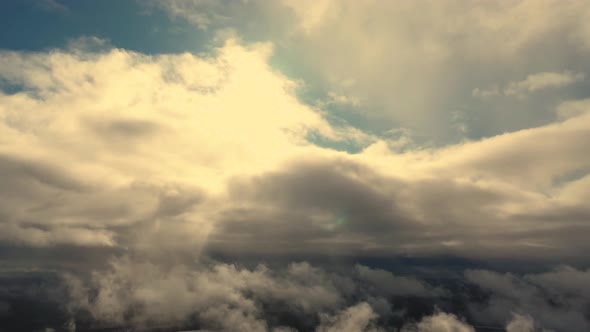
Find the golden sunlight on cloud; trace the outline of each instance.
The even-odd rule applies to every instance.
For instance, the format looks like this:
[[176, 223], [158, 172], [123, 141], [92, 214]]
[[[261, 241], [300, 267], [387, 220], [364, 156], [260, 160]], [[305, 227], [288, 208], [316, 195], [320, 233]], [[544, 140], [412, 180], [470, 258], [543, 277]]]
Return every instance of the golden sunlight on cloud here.
[[306, 146], [305, 136], [308, 130], [316, 130], [329, 136], [335, 135], [327, 123], [315, 112], [297, 101], [291, 93], [294, 83], [270, 70], [266, 62], [270, 49], [269, 45], [255, 45], [247, 49], [230, 40], [216, 52], [216, 57], [201, 59], [189, 54], [152, 57], [117, 49], [101, 54], [74, 54], [61, 51], [49, 53], [30, 54], [8, 53], [3, 56], [3, 68], [24, 67], [23, 71], [1, 73], [23, 85], [24, 93], [2, 96], [2, 153], [23, 155], [23, 146], [27, 147], [27, 158], [43, 158], [79, 170], [79, 175], [106, 184], [118, 185], [140, 178], [144, 181], [180, 180], [211, 188], [219, 177], [247, 171], [262, 170]]
[[[152, 215], [165, 196], [186, 199], [186, 190], [204, 190], [210, 194], [223, 192], [227, 179], [238, 175], [263, 172], [298, 154], [312, 155], [322, 150], [305, 141], [310, 129], [337, 141], [348, 134], [354, 140], [358, 133], [352, 128], [334, 129], [315, 111], [299, 103], [292, 94], [295, 83], [271, 70], [266, 63], [272, 48], [267, 44], [257, 44], [246, 48], [229, 39], [212, 57], [200, 58], [189, 54], [149, 56], [117, 49], [101, 53], [87, 53], [79, 50], [42, 53], [3, 52], [0, 76], [17, 83], [22, 92], [0, 95], [0, 153], [18, 167], [29, 167], [23, 172], [35, 178], [39, 174], [49, 179], [34, 186], [39, 187], [49, 184], [46, 189], [32, 188], [40, 196], [36, 203], [21, 200], [31, 192], [25, 192], [22, 197], [10, 196], [20, 210], [21, 218], [59, 227], [99, 227], [97, 232], [74, 228], [40, 230], [15, 221], [4, 227], [7, 240], [44, 245], [63, 243], [67, 239], [92, 245], [111, 245], [115, 243], [112, 232], [100, 229], [109, 225], [126, 225], [142, 219], [155, 219], [145, 232], [185, 232], [187, 227], [205, 235], [208, 225], [200, 222], [205, 217], [192, 215], [189, 222], [177, 227], [160, 227], [160, 222]], [[52, 218], [39, 218], [44, 200], [49, 207], [56, 194], [69, 202]], [[53, 188], [54, 176], [77, 188], [75, 193], [61, 193]], [[83, 213], [89, 210], [113, 216], [100, 219], [100, 225], [93, 224]], [[67, 237], [63, 232], [76, 232], [82, 236]], [[150, 242], [139, 235], [136, 242]], [[14, 186], [27, 187], [15, 180]]]
[[[270, 44], [256, 44], [246, 47], [231, 39], [207, 57], [187, 54], [152, 56], [116, 49], [94, 54], [77, 49], [37, 53], [3, 52], [1, 76], [16, 83], [21, 92], [0, 95], [0, 155], [12, 177], [6, 180], [8, 190], [15, 192], [3, 204], [11, 221], [3, 225], [4, 241], [39, 246], [66, 244], [131, 248], [148, 252], [199, 251], [209, 240], [212, 246], [256, 251], [263, 242], [251, 240], [260, 236], [279, 241], [282, 250], [304, 250], [292, 237], [314, 234], [304, 240], [319, 247], [337, 243], [344, 250], [463, 250], [464, 246], [483, 247], [504, 242], [503, 234], [535, 227], [548, 231], [555, 226], [535, 219], [541, 209], [558, 215], [581, 208], [573, 193], [585, 192], [587, 180], [559, 182], [565, 175], [590, 169], [590, 159], [583, 157], [590, 123], [587, 113], [577, 112], [562, 122], [442, 148], [394, 152], [400, 141], [380, 139], [353, 127], [333, 127], [321, 116], [323, 110], [304, 105], [294, 97], [295, 83], [269, 68]], [[333, 140], [373, 143], [356, 155], [313, 145], [306, 139], [311, 132]], [[404, 234], [427, 234], [423, 230], [431, 228], [435, 238], [406, 236], [393, 248], [389, 241]], [[522, 240], [528, 243], [549, 244], [545, 236], [532, 234]], [[552, 239], [550, 244], [560, 245], [562, 240]], [[473, 224], [475, 218], [486, 222]]]

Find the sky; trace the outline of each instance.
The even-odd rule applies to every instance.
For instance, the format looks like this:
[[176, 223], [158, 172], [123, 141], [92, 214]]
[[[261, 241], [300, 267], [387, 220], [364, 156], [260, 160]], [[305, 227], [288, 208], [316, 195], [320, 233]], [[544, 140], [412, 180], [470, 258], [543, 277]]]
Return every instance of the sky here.
[[317, 0], [4, 0], [0, 2], [0, 331], [140, 331], [341, 331], [462, 332], [479, 331], [536, 332], [590, 330], [590, 206], [590, 6], [585, 0], [435, 1]]

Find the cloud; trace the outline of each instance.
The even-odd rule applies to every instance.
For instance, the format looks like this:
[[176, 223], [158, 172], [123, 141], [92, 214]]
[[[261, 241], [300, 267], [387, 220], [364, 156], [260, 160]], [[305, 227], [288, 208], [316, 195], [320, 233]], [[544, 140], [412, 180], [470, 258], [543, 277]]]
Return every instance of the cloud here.
[[[290, 163], [279, 170], [254, 177], [246, 177], [235, 180], [228, 190], [231, 196], [224, 198], [234, 203], [234, 207], [223, 210], [209, 239], [208, 250], [225, 252], [262, 254], [267, 246], [272, 246], [279, 253], [383, 254], [414, 252], [470, 254], [480, 258], [490, 254], [486, 246], [493, 246], [498, 257], [558, 257], [576, 254], [568, 249], [575, 243], [583, 248], [586, 242], [574, 235], [585, 228], [578, 223], [585, 218], [586, 210], [579, 201], [568, 198], [577, 196], [557, 191], [552, 198], [542, 192], [552, 186], [547, 180], [550, 174], [556, 177], [584, 166], [560, 164], [539, 166], [538, 175], [529, 171], [529, 178], [518, 176], [520, 168], [535, 160], [531, 155], [522, 165], [507, 156], [509, 149], [534, 155], [534, 151], [526, 151], [528, 133], [506, 137], [507, 148], [501, 148], [504, 138], [458, 146], [436, 155], [399, 155], [383, 159], [383, 167], [368, 167], [372, 156], [361, 155], [338, 159], [319, 158], [315, 161]], [[390, 164], [395, 164], [400, 168], [393, 173]], [[405, 160], [412, 165], [404, 169]], [[513, 173], [507, 166], [516, 167]], [[555, 148], [555, 153], [566, 153]]]
[[361, 265], [357, 265], [356, 269], [360, 279], [366, 281], [376, 289], [376, 294], [385, 296], [400, 295], [413, 295], [430, 296], [436, 294], [430, 287], [413, 278], [402, 277], [396, 276], [386, 271], [378, 269], [371, 269]]
[[[73, 300], [72, 305], [89, 311], [99, 321], [123, 324], [130, 318], [135, 324], [152, 323], [172, 323], [188, 319], [192, 313], [199, 313], [204, 321], [209, 322], [213, 325], [224, 324], [225, 316], [228, 322], [235, 326], [245, 325], [260, 326], [255, 316], [257, 309], [256, 304], [240, 293], [240, 288], [244, 286], [244, 282], [256, 282], [260, 277], [264, 278], [264, 272], [248, 271], [241, 273], [231, 266], [220, 265], [209, 271], [205, 270], [201, 273], [191, 271], [182, 265], [173, 266], [171, 270], [166, 270], [160, 265], [156, 265], [149, 262], [141, 263], [125, 259], [112, 262], [111, 269], [103, 272], [97, 271], [93, 276], [90, 286], [96, 289], [96, 295], [92, 297], [80, 280], [70, 276], [69, 283]], [[235, 272], [240, 273], [235, 277], [231, 276]]]
[[299, 22], [299, 27], [304, 33], [308, 34], [312, 33], [323, 25], [326, 20], [333, 19], [335, 15], [335, 10], [337, 7], [335, 2], [331, 0], [311, 1], [294, 1], [286, 0], [282, 3], [294, 12]]
[[497, 85], [493, 85], [495, 86], [485, 89], [476, 88], [472, 90], [472, 94], [474, 97], [485, 98], [493, 97], [502, 94]]
[[0, 93], [0, 153], [3, 185], [1, 190], [9, 194], [2, 204], [2, 242], [37, 246], [74, 245], [136, 247], [148, 250], [153, 236], [162, 236], [160, 246], [196, 248], [206, 235], [205, 208], [196, 213], [194, 207], [205, 201], [208, 194], [223, 191], [226, 179], [238, 173], [260, 171], [295, 153], [314, 149], [304, 138], [309, 129], [339, 140], [346, 133], [334, 130], [313, 110], [297, 102], [291, 92], [294, 83], [272, 71], [266, 64], [270, 46], [262, 44], [245, 49], [231, 40], [208, 58], [199, 58], [191, 54], [149, 56], [113, 48], [89, 51], [72, 44], [68, 50], [35, 53], [3, 51], [1, 76], [3, 89], [9, 84], [16, 91]]
[[[70, 307], [74, 310], [86, 310], [99, 322], [138, 325], [171, 324], [188, 321], [208, 329], [262, 331], [281, 326], [275, 323], [283, 315], [294, 315], [297, 319], [296, 324], [309, 327], [317, 326], [317, 331], [378, 331], [374, 328], [378, 316], [367, 302], [361, 302], [349, 307], [345, 307], [359, 298], [375, 302], [373, 297], [363, 291], [363, 281], [358, 281], [345, 273], [336, 274], [304, 262], [291, 264], [285, 269], [272, 269], [263, 265], [250, 269], [216, 262], [195, 266], [175, 264], [171, 266], [162, 262], [146, 261], [142, 262], [128, 258], [113, 260], [107, 270], [95, 271], [89, 281], [70, 275], [66, 279], [70, 292]], [[405, 282], [419, 282], [410, 278], [405, 278]], [[377, 285], [376, 293], [381, 293], [381, 285]], [[402, 295], [410, 295], [413, 291], [407, 290]], [[370, 268], [362, 267], [366, 271], [371, 272]]]
[[505, 91], [505, 95], [518, 95], [535, 92], [541, 90], [549, 88], [557, 88], [566, 86], [575, 83], [584, 79], [584, 73], [572, 73], [567, 71], [561, 73], [549, 72], [545, 72], [529, 75], [525, 80], [518, 82], [510, 82]]
[[[41, 247], [64, 246], [107, 247], [153, 255], [198, 255], [205, 252], [256, 254], [266, 253], [270, 244], [278, 255], [432, 254], [437, 253], [476, 257], [542, 258], [554, 261], [566, 256], [578, 259], [588, 243], [582, 236], [587, 228], [582, 222], [590, 213], [584, 204], [587, 182], [583, 176], [589, 169], [585, 144], [590, 118], [582, 111], [560, 122], [447, 147], [392, 152], [387, 143], [350, 126], [334, 127], [323, 118], [321, 110], [303, 104], [294, 97], [296, 84], [268, 67], [271, 45], [241, 46], [233, 39], [208, 54], [200, 57], [189, 54], [149, 56], [117, 49], [95, 52], [73, 49], [40, 53], [4, 52], [0, 77], [18, 87], [17, 92], [0, 94], [2, 139], [0, 147], [3, 187], [9, 197], [2, 204], [3, 244]], [[307, 136], [312, 132], [333, 140], [377, 141], [358, 154], [350, 154], [312, 145]]]
[[508, 273], [503, 274], [489, 271], [473, 270], [465, 272], [466, 280], [478, 285], [490, 294], [487, 303], [472, 304], [471, 309], [475, 318], [488, 323], [499, 323], [508, 319], [514, 312], [519, 313], [508, 326], [517, 330], [522, 328], [525, 332], [529, 326], [537, 326], [562, 331], [575, 331], [589, 329], [590, 322], [584, 313], [589, 302], [590, 298], [585, 290], [589, 272], [568, 267], [548, 272], [533, 274], [527, 274], [521, 277]]
[[563, 120], [574, 117], [582, 115], [587, 112], [590, 108], [590, 99], [584, 99], [580, 100], [576, 100], [566, 101], [559, 104], [556, 110], [558, 117]]
[[[197, 17], [207, 15], [209, 29], [234, 30], [247, 40], [272, 41], [277, 47], [274, 63], [288, 64], [289, 72], [305, 81], [309, 99], [314, 99], [367, 131], [382, 135], [393, 128], [406, 127], [419, 134], [415, 140], [421, 145], [441, 145], [485, 137], [551, 123], [553, 106], [562, 100], [580, 96], [587, 83], [582, 77], [590, 68], [582, 59], [588, 54], [588, 9], [583, 1], [571, 1], [566, 5], [526, 0], [499, 4], [489, 3], [474, 5], [469, 1], [410, 4], [327, 0], [310, 2], [294, 1], [269, 2], [265, 1], [234, 2], [212, 6], [204, 1], [179, 1], [159, 2], [158, 7], [179, 18], [185, 18], [199, 27], [203, 25]], [[527, 94], [558, 86], [562, 87], [525, 102], [519, 98], [475, 99], [471, 95], [490, 96], [496, 94]], [[458, 110], [465, 113], [464, 125], [469, 131], [457, 130], [454, 115]], [[353, 101], [343, 105], [334, 101]], [[496, 86], [504, 81], [505, 86]]]
[[502, 94], [506, 96], [516, 96], [522, 98], [538, 91], [553, 88], [561, 88], [584, 80], [585, 76], [583, 73], [573, 73], [569, 71], [562, 72], [544, 72], [528, 75], [525, 80], [514, 82], [509, 82], [501, 92], [497, 86], [487, 89], [481, 89], [477, 88], [473, 90], [472, 94], [476, 97], [486, 98], [500, 95]]
[[513, 319], [510, 321], [506, 327], [507, 332], [533, 332], [534, 330], [534, 321], [528, 316], [526, 316], [515, 314]]
[[369, 327], [371, 323], [377, 316], [373, 311], [369, 304], [363, 302], [344, 310], [335, 316], [323, 316], [321, 325], [315, 330], [319, 332], [333, 332], [340, 331], [344, 332], [363, 331], [372, 331], [376, 332], [381, 330]]
[[[148, 326], [155, 324], [216, 330], [269, 331], [313, 330], [324, 331], [376, 331], [393, 326], [409, 331], [474, 331], [481, 323], [523, 332], [536, 328], [577, 331], [588, 329], [589, 271], [564, 266], [548, 272], [520, 274], [472, 269], [457, 277], [460, 267], [414, 267], [391, 273], [386, 267], [339, 264], [362, 257], [380, 260], [437, 256], [503, 263], [588, 263], [590, 163], [585, 142], [590, 140], [590, 112], [584, 95], [586, 62], [576, 60], [588, 54], [587, 6], [575, 1], [562, 6], [532, 1], [474, 6], [467, 2], [412, 4], [346, 1], [294, 2], [224, 2], [198, 1], [146, 2], [202, 29], [217, 29], [217, 43], [202, 54], [170, 54], [148, 55], [113, 47], [107, 40], [87, 36], [70, 42], [67, 48], [36, 52], [0, 51], [0, 243], [3, 266], [66, 272], [66, 290], [55, 286], [55, 319], [82, 324]], [[46, 295], [28, 292], [35, 279], [23, 289], [0, 279], [0, 323], [10, 321]], [[269, 64], [283, 58], [305, 77], [303, 82], [287, 78]], [[474, 86], [493, 88], [472, 91], [480, 97], [537, 95], [526, 100], [477, 100], [469, 95]], [[356, 154], [319, 145], [318, 141], [364, 147]], [[297, 97], [302, 87], [313, 90], [307, 104]], [[321, 266], [295, 260], [295, 256], [327, 262]], [[249, 264], [267, 258], [277, 259], [277, 264]], [[410, 274], [410, 270], [429, 276], [428, 282]]]
[[151, 10], [154, 8], [164, 7], [172, 17], [182, 16], [190, 22], [201, 29], [206, 29], [214, 20], [223, 19], [223, 16], [218, 14], [219, 6], [221, 6], [214, 1], [204, 0], [191, 0], [187, 1], [172, 1], [168, 2], [154, 1], [149, 1], [144, 4], [147, 8]]
[[[0, 273], [0, 301], [8, 308], [0, 319], [0, 323], [10, 326], [29, 310], [22, 307], [24, 303], [34, 304], [40, 319], [29, 324], [33, 330], [40, 324], [51, 327], [76, 326], [82, 330], [101, 327], [150, 329], [155, 327], [181, 330], [234, 331], [383, 331], [397, 328], [404, 332], [474, 331], [480, 328], [499, 328], [505, 325], [508, 332], [553, 331], [583, 331], [589, 323], [584, 315], [587, 300], [585, 295], [574, 295], [573, 287], [566, 289], [538, 281], [560, 277], [564, 284], [588, 273], [573, 268], [530, 274], [521, 277], [487, 270], [465, 270], [465, 278], [433, 280], [441, 287], [450, 287], [445, 293], [415, 277], [389, 277], [387, 283], [376, 283], [359, 276], [359, 270], [382, 275], [389, 272], [358, 265], [354, 268], [336, 267], [332, 269], [302, 262], [279, 266], [262, 265], [247, 267], [214, 261], [185, 262], [126, 256], [110, 260], [109, 266], [102, 268], [96, 267], [91, 274], [65, 274], [58, 278], [38, 272]], [[428, 293], [391, 292], [391, 287], [404, 287], [408, 282], [424, 285]], [[585, 285], [580, 283], [578, 290], [583, 290]], [[37, 283], [38, 287], [31, 288], [31, 283]]]
[[432, 316], [426, 317], [422, 320], [415, 326], [407, 326], [402, 329], [402, 332], [474, 332], [475, 330], [473, 327], [465, 323], [458, 319], [455, 315], [451, 314], [443, 313], [439, 313]]
[[49, 12], [65, 13], [69, 13], [69, 8], [58, 0], [35, 0], [35, 5], [40, 8]]

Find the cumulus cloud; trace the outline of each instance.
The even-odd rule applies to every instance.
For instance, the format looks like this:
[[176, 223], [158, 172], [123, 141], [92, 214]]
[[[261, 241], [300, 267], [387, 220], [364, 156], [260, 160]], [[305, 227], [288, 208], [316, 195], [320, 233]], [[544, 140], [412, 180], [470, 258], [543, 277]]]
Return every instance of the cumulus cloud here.
[[439, 313], [432, 316], [426, 317], [415, 326], [407, 326], [402, 329], [402, 332], [475, 332], [474, 328], [458, 319], [455, 315], [451, 314], [443, 313]]
[[363, 302], [347, 309], [334, 316], [323, 316], [321, 325], [317, 329], [318, 332], [333, 332], [340, 331], [344, 332], [363, 331], [372, 331], [376, 332], [380, 330], [368, 327], [373, 319], [374, 320], [377, 316], [373, 311], [369, 304]]
[[[0, 300], [6, 309], [0, 317], [0, 324], [11, 323], [22, 315], [22, 303], [36, 303], [38, 314], [48, 319], [37, 321], [52, 327], [77, 326], [82, 330], [93, 327], [143, 328], [148, 330], [155, 327], [172, 330], [245, 331], [385, 331], [397, 328], [404, 332], [474, 331], [480, 328], [506, 328], [508, 332], [555, 331], [583, 331], [589, 322], [583, 320], [587, 301], [584, 296], [573, 295], [573, 287], [565, 289], [538, 280], [551, 280], [557, 274], [565, 273], [561, 279], [566, 283], [570, 279], [583, 278], [587, 272], [569, 268], [519, 277], [487, 270], [466, 270], [464, 279], [443, 280], [439, 287], [450, 287], [457, 282], [464, 286], [451, 292], [442, 292], [424, 281], [413, 277], [396, 278], [388, 272], [359, 265], [354, 269], [328, 269], [302, 262], [280, 267], [261, 265], [250, 268], [212, 261], [186, 264], [166, 260], [142, 259], [128, 256], [112, 260], [106, 269], [97, 269], [89, 276], [68, 274], [58, 279], [41, 279], [47, 285], [30, 289], [25, 272], [8, 278], [6, 273], [0, 274]], [[390, 274], [389, 283], [376, 283], [359, 276], [359, 269], [376, 274]], [[428, 297], [421, 291], [391, 293], [391, 287], [404, 287], [407, 283], [422, 284], [428, 291]], [[404, 311], [396, 311], [396, 304], [403, 303]], [[449, 308], [449, 298], [454, 305]], [[422, 302], [416, 296], [427, 300]]]
[[526, 316], [515, 314], [513, 319], [507, 324], [506, 329], [507, 332], [533, 332], [534, 330], [534, 321], [528, 316]]
[[[108, 270], [96, 271], [88, 281], [71, 275], [66, 278], [68, 284], [71, 310], [86, 310], [98, 321], [105, 323], [144, 325], [170, 324], [189, 321], [209, 329], [260, 331], [282, 326], [271, 326], [282, 315], [293, 315], [298, 318], [299, 328], [317, 326], [317, 331], [373, 331], [378, 316], [366, 301], [346, 308], [357, 299], [375, 302], [371, 292], [366, 292], [368, 284], [374, 287], [372, 294], [391, 295], [390, 287], [404, 287], [404, 283], [422, 284], [417, 280], [410, 278], [389, 278], [394, 285], [374, 284], [370, 281], [356, 279], [353, 274], [329, 272], [304, 262], [291, 264], [285, 269], [274, 269], [261, 265], [252, 269], [242, 268], [231, 264], [213, 263], [196, 266], [174, 264], [170, 266], [163, 262], [133, 260], [128, 257], [112, 261]], [[395, 295], [421, 295], [423, 291], [408, 289]], [[374, 270], [359, 265], [367, 274]], [[377, 270], [373, 273], [387, 273]]]
[[[252, 269], [241, 268], [234, 265], [215, 263], [201, 266], [175, 265], [167, 268], [163, 263], [139, 262], [127, 258], [113, 261], [109, 270], [95, 272], [89, 283], [77, 278], [68, 277], [72, 308], [88, 310], [99, 321], [124, 324], [169, 324], [192, 320], [194, 324], [212, 329], [232, 330], [238, 327], [252, 331], [262, 331], [280, 326], [280, 315], [296, 315], [300, 327], [317, 325], [317, 331], [378, 331], [380, 318], [369, 303], [374, 301], [366, 290], [367, 284], [374, 288], [376, 294], [389, 295], [389, 287], [404, 287], [404, 283], [422, 283], [414, 278], [397, 279], [390, 277], [391, 284], [378, 284], [343, 273], [335, 274], [305, 263], [292, 264], [285, 269], [271, 269], [262, 265]], [[588, 300], [585, 295], [574, 295], [574, 289], [582, 292], [586, 283], [564, 289], [538, 280], [551, 280], [557, 273], [564, 284], [571, 279], [582, 278], [587, 272], [569, 269], [520, 277], [483, 270], [466, 271], [466, 280], [490, 294], [483, 302], [472, 299], [469, 313], [476, 322], [473, 326], [448, 313], [439, 313], [423, 318], [416, 324], [407, 324], [402, 331], [474, 331], [474, 326], [497, 326], [506, 324], [508, 331], [522, 332], [531, 331], [536, 327], [552, 328], [561, 331], [575, 331], [588, 327], [583, 313]], [[413, 292], [397, 293], [394, 298], [421, 295], [421, 291]], [[385, 275], [384, 271], [357, 266], [368, 272]], [[429, 296], [438, 297], [440, 292], [430, 291]], [[366, 300], [346, 308], [357, 299]], [[325, 312], [314, 319], [316, 312]], [[527, 314], [513, 314], [520, 311]]]
[[[0, 76], [4, 85], [15, 88], [16, 93], [1, 93], [0, 108], [2, 189], [8, 197], [3, 202], [2, 241], [37, 246], [67, 245], [114, 246], [142, 245], [142, 241], [151, 242], [149, 234], [161, 236], [160, 245], [178, 246], [184, 244], [193, 248], [207, 232], [208, 225], [201, 221], [206, 213], [202, 207], [198, 217], [193, 209], [205, 200], [207, 193], [223, 190], [224, 179], [237, 173], [259, 171], [300, 150], [309, 150], [304, 136], [309, 129], [337, 139], [346, 134], [333, 129], [315, 112], [297, 102], [290, 92], [294, 83], [270, 70], [265, 62], [270, 50], [267, 45], [253, 46], [247, 49], [230, 41], [209, 58], [201, 58], [188, 54], [151, 57], [118, 49], [108, 49], [97, 53], [78, 49], [60, 50], [44, 53], [3, 52]], [[132, 226], [146, 231], [140, 236], [127, 230]], [[167, 235], [181, 237], [165, 241]]]

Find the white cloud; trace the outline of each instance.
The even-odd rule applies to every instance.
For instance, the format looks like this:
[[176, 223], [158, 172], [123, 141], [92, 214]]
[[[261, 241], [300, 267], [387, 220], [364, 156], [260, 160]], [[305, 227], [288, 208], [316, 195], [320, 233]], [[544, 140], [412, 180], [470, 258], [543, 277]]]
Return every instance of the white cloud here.
[[446, 313], [439, 313], [423, 318], [417, 325], [413, 326], [405, 326], [402, 330], [402, 332], [475, 332], [474, 328], [468, 324], [458, 319], [455, 315]]
[[[335, 139], [357, 139], [354, 132], [346, 128], [334, 130], [313, 110], [299, 103], [292, 94], [294, 83], [274, 72], [266, 64], [272, 47], [264, 43], [245, 48], [230, 40], [209, 58], [200, 58], [190, 54], [149, 56], [118, 49], [108, 49], [98, 53], [76, 48], [80, 43], [70, 45], [70, 49], [39, 53], [3, 51], [0, 78], [18, 89], [17, 93], [0, 95], [0, 154], [2, 162], [4, 190], [11, 193], [4, 201], [3, 241], [42, 246], [59, 244], [122, 245], [135, 235], [116, 233], [109, 227], [134, 225], [146, 232], [137, 238], [135, 244], [145, 247], [141, 242], [150, 242], [148, 233], [176, 236], [193, 235], [191, 242], [201, 241], [208, 228], [203, 210], [197, 215], [191, 209], [207, 194], [223, 191], [226, 179], [238, 174], [261, 172], [301, 152], [313, 153], [316, 149], [306, 141], [305, 136], [311, 130]], [[179, 243], [176, 238], [168, 243], [174, 247]], [[165, 221], [168, 227], [158, 226]]]
[[364, 302], [363, 302], [346, 309], [334, 316], [330, 316], [326, 315], [322, 316], [322, 324], [315, 330], [318, 332], [355, 332], [359, 331], [370, 332], [377, 332], [381, 330], [370, 326], [371, 322], [377, 318], [377, 316], [373, 311], [370, 305]]

